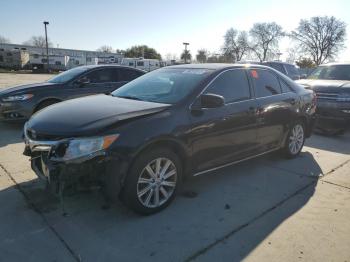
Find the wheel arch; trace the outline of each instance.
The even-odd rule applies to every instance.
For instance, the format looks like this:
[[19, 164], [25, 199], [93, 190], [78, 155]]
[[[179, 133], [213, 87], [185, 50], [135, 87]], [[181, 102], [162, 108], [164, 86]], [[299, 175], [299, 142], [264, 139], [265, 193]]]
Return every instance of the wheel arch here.
[[305, 131], [305, 138], [310, 137], [312, 131], [312, 127], [311, 129], [307, 116], [303, 115], [299, 115], [301, 116], [298, 116], [297, 121], [299, 121], [303, 124]]
[[54, 97], [47, 97], [43, 99], [38, 103], [36, 105], [34, 108], [32, 113], [36, 113], [42, 104], [43, 105], [45, 103], [46, 103], [50, 101], [54, 101], [56, 103], [61, 102], [64, 100]]
[[183, 180], [188, 175], [190, 168], [190, 161], [188, 160], [190, 155], [190, 151], [182, 142], [177, 139], [173, 137], [162, 137], [157, 139], [149, 141], [149, 142], [145, 144], [136, 151], [133, 155], [132, 160], [128, 166], [128, 169], [123, 179], [123, 183], [124, 181], [126, 176], [137, 157], [141, 154], [147, 150], [150, 150], [154, 148], [168, 148], [176, 154], [179, 158], [182, 164], [183, 171], [182, 178]]

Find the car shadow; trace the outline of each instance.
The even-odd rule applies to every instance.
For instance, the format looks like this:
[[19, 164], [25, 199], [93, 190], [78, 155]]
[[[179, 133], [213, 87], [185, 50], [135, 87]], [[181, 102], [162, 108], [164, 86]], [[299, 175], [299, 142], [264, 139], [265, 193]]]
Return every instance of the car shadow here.
[[6, 123], [8, 122], [0, 122], [0, 148], [8, 145], [18, 143], [23, 141], [22, 139], [22, 135], [24, 123], [22, 122]]
[[306, 140], [305, 144], [306, 146], [315, 148], [339, 153], [344, 154], [350, 154], [350, 132], [346, 132], [344, 135], [334, 136], [328, 136], [316, 134], [313, 134], [310, 138]]
[[[309, 173], [321, 173], [321, 169], [310, 153], [304, 152], [300, 157], [292, 160], [291, 168], [283, 169], [268, 164], [275, 161], [284, 161], [274, 155], [270, 155], [222, 169], [186, 181], [174, 202], [166, 209], [159, 213], [149, 216], [141, 216], [134, 213], [119, 202], [109, 207], [105, 202], [102, 194], [98, 191], [92, 191], [64, 197], [64, 203], [67, 216], [63, 216], [63, 210], [59, 200], [46, 192], [45, 185], [38, 180], [20, 183], [19, 187], [29, 202], [31, 207], [41, 214], [50, 225], [71, 249], [84, 261], [137, 261], [141, 259], [145, 261], [165, 260], [182, 261], [195, 259], [210, 248], [229, 239], [236, 239], [238, 234], [242, 238], [237, 240], [238, 246], [227, 247], [232, 253], [232, 261], [237, 261], [243, 259], [273, 231], [287, 219], [304, 206], [313, 195], [318, 177]], [[256, 232], [245, 231], [257, 224], [261, 223], [260, 218], [270, 214], [272, 218], [260, 226]], [[307, 170], [301, 174], [299, 170], [294, 170], [292, 166], [297, 166], [301, 158], [304, 159]], [[293, 205], [285, 205], [286, 201], [297, 198]], [[0, 200], [6, 193], [6, 188], [0, 191]], [[284, 211], [275, 213], [282, 205]]]

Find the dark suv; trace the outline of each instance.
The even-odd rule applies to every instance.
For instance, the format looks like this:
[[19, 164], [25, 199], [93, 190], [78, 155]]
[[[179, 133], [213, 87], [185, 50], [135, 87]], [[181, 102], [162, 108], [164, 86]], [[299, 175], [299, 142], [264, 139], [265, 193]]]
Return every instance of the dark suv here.
[[64, 72], [54, 77], [46, 82], [19, 86], [0, 90], [0, 120], [12, 121], [25, 120], [29, 118], [34, 113], [46, 107], [55, 103], [74, 98], [95, 94], [108, 94], [128, 82], [144, 74], [145, 71], [132, 68], [115, 65], [94, 65], [90, 66], [81, 66]]
[[173, 200], [182, 180], [189, 176], [195, 176], [242, 161], [274, 151], [280, 150], [289, 157], [294, 157], [299, 154], [303, 146], [305, 138], [310, 136], [314, 120], [315, 104], [314, 92], [301, 87], [282, 74], [268, 67], [256, 65], [208, 64], [184, 65], [167, 67], [153, 71], [127, 84], [113, 92], [112, 96], [98, 95], [66, 101], [49, 107], [37, 113], [25, 124], [24, 131], [26, 148], [24, 153], [31, 157], [32, 167], [36, 174], [54, 186], [58, 193], [62, 194], [64, 188], [70, 184], [100, 182], [112, 198], [119, 195], [126, 204], [137, 212], [148, 214], [156, 212], [167, 206]]
[[317, 98], [317, 110], [318, 122], [317, 127], [326, 134], [343, 134], [350, 124], [350, 63], [333, 63], [319, 66], [310, 74], [308, 78], [296, 82], [306, 88], [311, 89], [316, 92]]
[[269, 61], [267, 62], [262, 62], [262, 65], [265, 65], [271, 67], [284, 74], [293, 80], [299, 80], [300, 78], [300, 73], [295, 65], [283, 62], [275, 61]]

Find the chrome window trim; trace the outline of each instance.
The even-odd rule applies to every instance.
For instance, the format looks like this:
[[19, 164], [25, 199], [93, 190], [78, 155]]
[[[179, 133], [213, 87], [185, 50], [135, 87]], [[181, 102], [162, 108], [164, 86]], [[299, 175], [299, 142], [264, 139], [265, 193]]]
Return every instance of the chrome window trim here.
[[[242, 70], [245, 74], [247, 78], [249, 89], [250, 94], [250, 98], [245, 100], [229, 102], [230, 103], [226, 103], [223, 105], [229, 105], [231, 104], [244, 102], [253, 100], [255, 99], [252, 93], [252, 88], [248, 77], [245, 70], [248, 68], [228, 68], [221, 72], [210, 81], [195, 98], [189, 106], [190, 111], [192, 107], [192, 106], [197, 100], [207, 89], [216, 79], [224, 73], [229, 71], [238, 70]], [[205, 109], [207, 108], [202, 108]]]

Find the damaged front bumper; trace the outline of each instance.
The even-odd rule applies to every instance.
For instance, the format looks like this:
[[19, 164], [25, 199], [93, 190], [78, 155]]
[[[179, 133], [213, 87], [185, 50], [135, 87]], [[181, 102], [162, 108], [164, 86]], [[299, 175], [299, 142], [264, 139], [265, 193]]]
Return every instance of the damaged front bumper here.
[[25, 149], [23, 154], [31, 157], [31, 167], [38, 177], [46, 182], [53, 193], [58, 195], [68, 188], [78, 188], [105, 187], [108, 182], [113, 178], [114, 184], [113, 184], [115, 192], [119, 192], [121, 187], [121, 181], [124, 176], [126, 168], [122, 168], [126, 166], [126, 165], [120, 157], [112, 153], [103, 150], [78, 158], [70, 160], [63, 160], [56, 156], [56, 151], [66, 140], [52, 141], [36, 141], [29, 138], [25, 133], [24, 135]]

